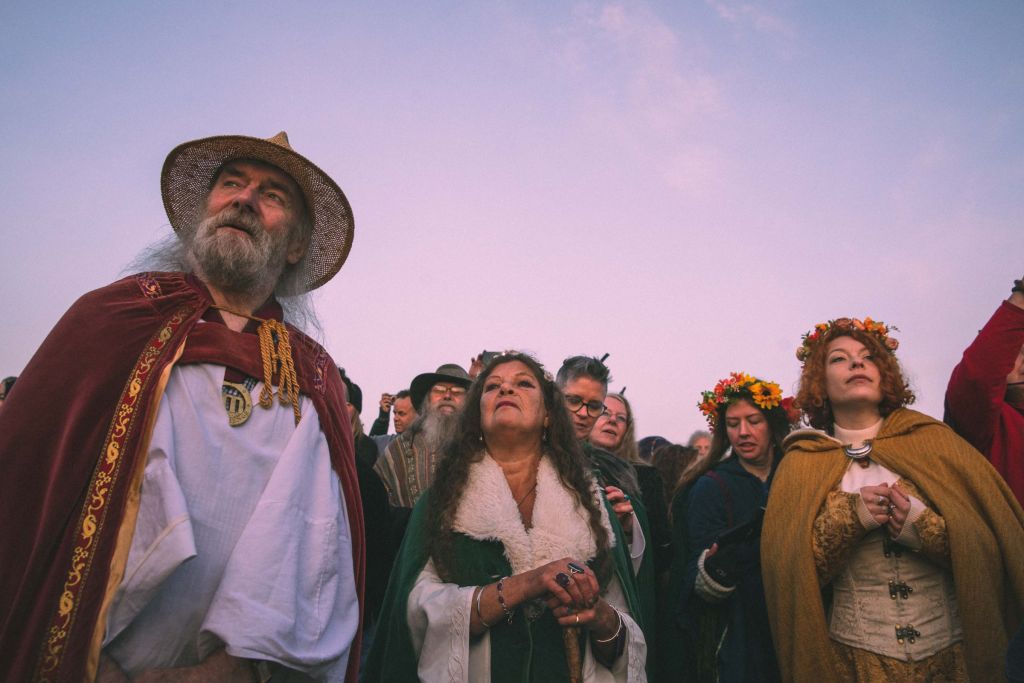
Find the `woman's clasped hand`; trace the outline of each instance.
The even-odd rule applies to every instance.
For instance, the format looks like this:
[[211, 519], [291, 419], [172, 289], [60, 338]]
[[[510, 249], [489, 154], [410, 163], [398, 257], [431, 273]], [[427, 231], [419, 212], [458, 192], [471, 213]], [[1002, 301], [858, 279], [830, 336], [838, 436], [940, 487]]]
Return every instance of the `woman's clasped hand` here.
[[596, 637], [611, 636], [617, 628], [618, 620], [614, 609], [600, 597], [600, 588], [597, 578], [593, 572], [584, 562], [567, 557], [549, 563], [534, 570], [536, 578], [536, 585], [546, 592], [546, 604], [561, 626], [580, 626], [596, 631]]
[[860, 494], [865, 506], [878, 525], [886, 527], [891, 537], [895, 538], [899, 536], [910, 512], [911, 503], [909, 494], [900, 487], [898, 483], [891, 485], [885, 483], [875, 486], [865, 486], [860, 489]]

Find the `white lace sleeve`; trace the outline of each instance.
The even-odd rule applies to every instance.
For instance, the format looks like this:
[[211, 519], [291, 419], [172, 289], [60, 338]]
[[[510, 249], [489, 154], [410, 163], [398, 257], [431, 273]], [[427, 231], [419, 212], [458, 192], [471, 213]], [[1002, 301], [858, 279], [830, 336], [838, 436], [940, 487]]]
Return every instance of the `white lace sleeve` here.
[[[441, 582], [432, 561], [428, 561], [411, 590], [407, 606], [407, 616], [414, 650], [418, 657], [418, 673], [420, 680], [459, 683], [489, 679], [489, 637], [486, 633], [470, 644], [470, 622], [475, 586], [460, 587], [454, 584]], [[486, 672], [485, 677], [480, 676], [482, 666]]]
[[625, 651], [615, 662], [610, 670], [594, 660], [589, 641], [588, 642], [584, 665], [584, 680], [588, 683], [646, 683], [646, 672], [647, 648], [643, 632], [631, 616], [617, 577], [613, 577], [604, 599], [621, 614], [624, 628], [628, 631]]

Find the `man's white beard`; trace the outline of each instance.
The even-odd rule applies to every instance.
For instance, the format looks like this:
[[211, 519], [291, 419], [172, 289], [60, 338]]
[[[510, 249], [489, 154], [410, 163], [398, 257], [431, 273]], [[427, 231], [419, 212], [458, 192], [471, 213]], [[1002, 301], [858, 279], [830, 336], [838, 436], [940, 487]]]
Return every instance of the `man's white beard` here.
[[[284, 231], [270, 235], [256, 216], [229, 207], [213, 216], [202, 220], [186, 240], [188, 257], [205, 281], [221, 290], [238, 293], [251, 293], [273, 289], [284, 267], [288, 236]], [[240, 235], [223, 233], [220, 228], [226, 225], [244, 227], [249, 233], [249, 239]]]
[[438, 411], [435, 406], [431, 406], [420, 421], [420, 430], [416, 436], [430, 452], [438, 452], [445, 443], [455, 435], [459, 412], [449, 413]]

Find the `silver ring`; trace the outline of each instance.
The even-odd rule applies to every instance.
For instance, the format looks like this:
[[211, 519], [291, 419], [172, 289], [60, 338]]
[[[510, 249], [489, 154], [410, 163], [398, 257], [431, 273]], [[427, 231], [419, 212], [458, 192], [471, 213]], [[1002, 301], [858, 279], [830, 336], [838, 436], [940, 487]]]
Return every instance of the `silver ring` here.
[[578, 625], [580, 622], [580, 618], [579, 614], [576, 614], [575, 617], [575, 625]]
[[571, 574], [581, 574], [586, 572], [582, 567], [577, 564], [573, 562], [568, 562], [568, 568]]
[[883, 496], [879, 496], [877, 502], [878, 505], [884, 505], [885, 501], [885, 499]]

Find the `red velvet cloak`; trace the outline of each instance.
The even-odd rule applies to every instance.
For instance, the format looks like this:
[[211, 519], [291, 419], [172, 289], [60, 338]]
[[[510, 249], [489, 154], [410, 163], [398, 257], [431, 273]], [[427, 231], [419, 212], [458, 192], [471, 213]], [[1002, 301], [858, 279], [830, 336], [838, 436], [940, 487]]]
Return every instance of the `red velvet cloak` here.
[[[222, 364], [258, 378], [264, 377], [256, 334], [234, 332], [222, 324], [196, 325], [213, 303], [205, 287], [195, 277], [179, 273], [147, 273], [132, 276], [83, 296], [62, 317], [30, 361], [0, 413], [0, 606], [0, 681], [82, 681], [96, 660], [102, 607], [113, 569], [115, 578], [124, 567], [113, 567], [114, 552], [122, 525], [135, 523], [126, 513], [134, 473], [145, 466], [146, 448], [164, 382], [159, 381], [174, 362]], [[363, 601], [365, 541], [352, 438], [339, 371], [324, 349], [296, 329], [288, 328], [300, 390], [312, 399], [344, 494], [353, 543], [354, 571], [361, 608]], [[359, 632], [349, 656], [347, 680], [356, 682], [359, 658]], [[273, 301], [256, 315], [281, 319], [281, 308]], [[174, 359], [184, 341], [182, 357]]]

